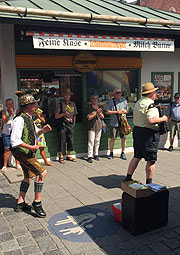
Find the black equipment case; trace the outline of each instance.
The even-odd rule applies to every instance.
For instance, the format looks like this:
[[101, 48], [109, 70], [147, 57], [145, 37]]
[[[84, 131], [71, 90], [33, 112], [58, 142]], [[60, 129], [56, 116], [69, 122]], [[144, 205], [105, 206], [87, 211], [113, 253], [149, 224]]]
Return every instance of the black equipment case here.
[[147, 232], [166, 225], [168, 221], [168, 209], [169, 191], [167, 189], [157, 192], [153, 192], [151, 196], [149, 196], [141, 198], [135, 198], [124, 192], [123, 191], [122, 198], [122, 226], [130, 232], [131, 234], [136, 235]]

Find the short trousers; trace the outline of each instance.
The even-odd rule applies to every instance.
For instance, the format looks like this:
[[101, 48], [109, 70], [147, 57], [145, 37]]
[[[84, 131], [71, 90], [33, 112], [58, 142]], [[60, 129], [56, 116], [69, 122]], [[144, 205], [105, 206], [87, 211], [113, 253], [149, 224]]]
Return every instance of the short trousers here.
[[118, 135], [119, 132], [120, 139], [121, 138], [125, 138], [128, 137], [120, 133], [119, 128], [120, 127], [116, 127], [110, 126], [110, 138], [116, 139]]
[[148, 128], [141, 127], [137, 127], [135, 126], [133, 130], [133, 138], [134, 156], [136, 158], [144, 158], [146, 162], [147, 161], [157, 161], [157, 157], [159, 138], [160, 140], [159, 132], [155, 130]]
[[44, 172], [46, 170], [45, 167], [40, 164], [35, 157], [27, 156], [28, 155], [19, 154], [13, 151], [12, 152], [12, 153], [15, 158], [15, 159], [19, 161], [23, 170], [24, 176], [24, 178], [33, 178], [34, 176], [38, 176], [39, 174]]
[[4, 134], [2, 134], [4, 147], [6, 149], [8, 149], [10, 148], [10, 135], [2, 133]]
[[175, 136], [177, 132], [178, 139], [180, 139], [180, 123], [178, 123], [174, 121], [171, 120], [169, 124], [170, 124], [170, 137], [172, 140]]

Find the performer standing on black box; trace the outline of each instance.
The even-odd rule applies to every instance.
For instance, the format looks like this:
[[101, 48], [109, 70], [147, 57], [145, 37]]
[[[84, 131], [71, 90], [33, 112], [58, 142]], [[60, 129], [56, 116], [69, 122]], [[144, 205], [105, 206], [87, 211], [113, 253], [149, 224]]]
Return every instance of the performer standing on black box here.
[[152, 83], [146, 83], [142, 85], [142, 95], [143, 95], [142, 99], [138, 100], [135, 105], [133, 113], [133, 121], [134, 125], [133, 134], [133, 138], [134, 156], [129, 165], [127, 175], [124, 181], [130, 181], [132, 178], [132, 176], [137, 167], [139, 162], [143, 157], [147, 161], [145, 170], [146, 172], [146, 183], [152, 183], [152, 179], [154, 174], [155, 168], [155, 163], [157, 160], [157, 154], [159, 139], [159, 128], [158, 123], [167, 122], [168, 118], [165, 115], [159, 118], [159, 113], [158, 109], [154, 106], [154, 101], [156, 98], [156, 89]]
[[12, 153], [16, 159], [20, 162], [24, 173], [24, 178], [20, 186], [20, 191], [18, 200], [16, 208], [16, 212], [31, 210], [31, 206], [25, 203], [25, 197], [31, 181], [34, 176], [36, 176], [35, 180], [34, 185], [35, 198], [32, 204], [32, 206], [36, 213], [40, 217], [45, 217], [46, 215], [42, 207], [41, 200], [41, 194], [45, 177], [47, 172], [45, 168], [35, 159], [35, 154], [39, 147], [36, 143], [36, 137], [42, 134], [52, 130], [48, 124], [41, 129], [37, 128], [32, 119], [32, 115], [37, 108], [37, 102], [34, 97], [30, 94], [25, 94], [19, 97], [19, 104], [21, 108], [21, 111], [18, 116], [16, 116], [12, 123], [11, 142], [12, 149]]

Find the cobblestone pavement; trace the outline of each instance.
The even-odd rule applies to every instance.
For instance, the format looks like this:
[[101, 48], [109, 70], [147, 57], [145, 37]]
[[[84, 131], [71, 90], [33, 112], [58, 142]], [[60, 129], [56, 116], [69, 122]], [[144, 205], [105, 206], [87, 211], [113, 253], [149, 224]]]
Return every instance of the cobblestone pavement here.
[[[109, 160], [105, 157], [101, 157], [99, 162], [95, 161], [91, 164], [87, 163], [84, 159], [78, 159], [76, 163], [67, 161], [64, 165], [55, 162], [55, 167], [48, 167], [48, 173], [43, 192], [43, 206], [47, 214], [45, 219], [37, 218], [33, 212], [29, 214], [23, 212], [19, 213], [14, 212], [19, 189], [20, 182], [14, 184], [10, 184], [2, 173], [0, 176], [0, 255], [17, 255], [21, 254], [28, 255], [71, 255], [96, 255], [105, 254], [109, 255], [122, 254], [136, 254], [140, 255], [159, 254], [180, 254], [180, 153], [179, 149], [175, 149], [172, 153], [165, 150], [160, 151], [155, 173], [154, 182], [166, 185], [170, 191], [169, 210], [169, 220], [167, 226], [155, 230], [138, 236], [134, 236], [122, 228], [120, 223], [114, 221], [111, 207], [112, 203], [121, 201], [122, 195], [120, 184], [126, 173], [128, 164], [132, 157], [132, 153], [127, 153], [128, 161], [121, 160], [117, 155], [113, 160]], [[145, 162], [141, 161], [133, 177], [138, 180], [144, 183], [145, 179], [145, 175], [144, 170]], [[26, 202], [32, 203], [33, 199], [33, 182], [28, 190]]]

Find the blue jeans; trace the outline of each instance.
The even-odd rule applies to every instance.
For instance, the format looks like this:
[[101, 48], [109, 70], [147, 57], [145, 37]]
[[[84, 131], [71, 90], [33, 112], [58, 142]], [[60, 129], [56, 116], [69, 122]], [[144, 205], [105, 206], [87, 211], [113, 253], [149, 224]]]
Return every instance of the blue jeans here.
[[4, 134], [2, 134], [3, 140], [3, 144], [5, 149], [10, 149], [10, 135], [2, 133]]

